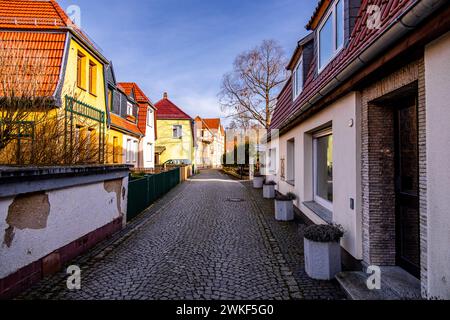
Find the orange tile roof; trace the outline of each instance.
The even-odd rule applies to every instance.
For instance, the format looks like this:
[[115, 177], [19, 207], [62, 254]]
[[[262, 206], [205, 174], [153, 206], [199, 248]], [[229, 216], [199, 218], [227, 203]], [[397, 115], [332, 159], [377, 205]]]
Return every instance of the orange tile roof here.
[[111, 117], [111, 121], [112, 125], [119, 129], [121, 129], [138, 136], [142, 136], [143, 135], [136, 124], [132, 123], [129, 121], [119, 116], [112, 113], [110, 115]]
[[[20, 65], [30, 65], [39, 70], [39, 77], [30, 81], [31, 77], [21, 76], [16, 78], [25, 79], [24, 83], [36, 82], [36, 95], [48, 97], [54, 96], [60, 77], [66, 38], [69, 31], [78, 37], [82, 42], [91, 47], [101, 59], [105, 60], [96, 46], [83, 31], [73, 24], [71, 20], [55, 0], [0, 0], [0, 55], [5, 61], [5, 55], [9, 70], [13, 70], [20, 74], [26, 75], [29, 71], [13, 69], [13, 66]], [[3, 71], [0, 80], [8, 79], [11, 73]], [[9, 55], [4, 52], [15, 52]], [[60, 33], [55, 33], [56, 29]]]
[[128, 95], [132, 94], [131, 93], [133, 89], [136, 97], [136, 101], [142, 103], [147, 103], [151, 104], [151, 100], [150, 100], [136, 83], [132, 82], [122, 82], [117, 84], [119, 85], [123, 88], [127, 95]]
[[[59, 80], [64, 52], [66, 37], [66, 33], [31, 32], [4, 31], [0, 31], [0, 63], [0, 79], [10, 83], [12, 88], [6, 88], [6, 90], [16, 89], [16, 94], [26, 93], [30, 89], [23, 89], [22, 93], [17, 92], [17, 82], [27, 78], [31, 81], [23, 81], [22, 84], [34, 83], [35, 96], [50, 97], [54, 95]], [[19, 76], [11, 77], [14, 73]], [[34, 73], [30, 78], [30, 72]], [[0, 92], [3, 96], [5, 92]]]
[[212, 118], [208, 119], [203, 119], [203, 120], [207, 125], [209, 128], [219, 130], [223, 133], [224, 133], [224, 130], [221, 124], [221, 122], [220, 118]]
[[51, 0], [0, 0], [0, 28], [15, 28], [50, 29], [56, 29], [67, 26], [71, 23], [69, 18], [56, 2], [57, 1]]
[[[147, 122], [148, 104], [154, 108], [155, 108], [150, 100], [136, 83], [132, 82], [122, 82], [117, 84], [127, 95], [131, 95], [132, 92], [134, 92], [136, 100], [138, 104], [139, 109], [138, 116], [138, 126], [140, 130], [143, 134], [146, 134], [147, 126]], [[156, 134], [156, 125], [155, 128], [155, 136]], [[156, 122], [156, 116], [155, 118], [155, 124]]]

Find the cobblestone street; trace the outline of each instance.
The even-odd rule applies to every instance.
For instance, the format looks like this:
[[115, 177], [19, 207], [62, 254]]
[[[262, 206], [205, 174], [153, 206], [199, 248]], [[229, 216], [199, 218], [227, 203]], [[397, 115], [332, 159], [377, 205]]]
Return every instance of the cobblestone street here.
[[171, 191], [168, 195], [136, 219], [131, 225], [114, 237], [72, 263], [80, 266], [82, 273], [82, 290], [70, 291], [66, 289], [67, 276], [63, 271], [44, 280], [18, 298], [23, 299], [207, 299], [344, 299], [343, 295], [336, 283], [309, 280], [303, 269], [302, 238], [301, 234], [303, 226], [296, 223], [278, 223], [273, 219], [272, 202], [261, 199], [261, 191], [251, 189], [249, 183], [236, 181], [214, 170], [205, 171]]

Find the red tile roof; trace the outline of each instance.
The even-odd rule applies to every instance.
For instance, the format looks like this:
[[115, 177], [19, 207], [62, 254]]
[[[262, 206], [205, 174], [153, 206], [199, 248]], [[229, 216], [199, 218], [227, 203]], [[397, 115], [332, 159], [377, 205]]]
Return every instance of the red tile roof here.
[[143, 134], [139, 129], [137, 125], [119, 116], [112, 113], [110, 114], [111, 118], [111, 122], [112, 126], [116, 127], [116, 128], [124, 130], [128, 133], [134, 134], [138, 136], [142, 136]]
[[[392, 22], [403, 13], [414, 0], [362, 0], [361, 6], [356, 21], [349, 43], [320, 74], [316, 75], [317, 65], [317, 57], [315, 54], [311, 63], [308, 75], [305, 80], [303, 91], [294, 103], [292, 100], [292, 87], [291, 80], [288, 81], [279, 96], [277, 104], [272, 120], [271, 128], [281, 129], [284, 125], [289, 116], [299, 111], [302, 106], [333, 79], [340, 71], [344, 69], [369, 46], [375, 42], [378, 36], [386, 31]], [[369, 29], [366, 22], [368, 17], [368, 5], [378, 5], [382, 10], [381, 15], [381, 27], [378, 29]]]
[[[10, 83], [17, 83], [17, 79], [26, 79], [30, 72], [30, 66], [32, 66], [37, 74], [33, 75], [32, 82], [37, 85], [33, 85], [37, 96], [50, 97], [54, 95], [59, 80], [64, 52], [66, 37], [65, 33], [32, 32], [0, 31], [0, 58], [2, 66], [0, 69], [0, 77], [2, 80], [7, 79], [12, 79]], [[12, 73], [19, 74], [13, 78], [10, 78]], [[16, 84], [13, 89], [17, 90]]]
[[160, 120], [168, 120], [172, 119], [183, 120], [193, 120], [190, 116], [183, 111], [171, 101], [167, 98], [163, 98], [163, 99], [159, 101], [154, 105], [157, 109], [157, 119]]
[[[130, 96], [134, 92], [135, 97], [139, 107], [138, 118], [138, 126], [140, 130], [143, 134], [146, 134], [147, 124], [147, 119], [148, 107], [154, 107], [150, 100], [135, 82], [124, 82], [122, 83], [118, 83], [118, 86], [120, 86], [126, 94]], [[156, 134], [156, 125], [155, 127], [155, 136]], [[156, 116], [155, 118], [155, 124], [156, 122]]]

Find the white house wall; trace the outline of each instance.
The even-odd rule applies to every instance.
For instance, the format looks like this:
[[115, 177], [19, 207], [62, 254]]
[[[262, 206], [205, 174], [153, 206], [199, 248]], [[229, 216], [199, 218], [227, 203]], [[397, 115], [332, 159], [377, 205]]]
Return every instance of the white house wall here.
[[[311, 220], [318, 225], [326, 222], [302, 203], [313, 200], [313, 141], [311, 133], [328, 124], [332, 124], [333, 136], [333, 222], [342, 225], [346, 232], [342, 242], [342, 247], [357, 259], [362, 259], [362, 243], [361, 226], [359, 161], [360, 157], [359, 135], [359, 114], [357, 114], [359, 99], [358, 93], [350, 93], [317, 114], [303, 122], [293, 129], [271, 142], [271, 148], [277, 148], [277, 176], [273, 175], [268, 178], [278, 182], [278, 191], [284, 194], [291, 192], [295, 193], [299, 198], [293, 203]], [[295, 187], [280, 179], [280, 159], [287, 159], [287, 141], [295, 138]], [[350, 203], [353, 198], [355, 202], [355, 208], [351, 210]]]
[[428, 226], [427, 230], [428, 238], [427, 244], [428, 248], [428, 296], [450, 299], [450, 216], [449, 212], [450, 204], [449, 188], [450, 184], [450, 132], [449, 128], [450, 120], [450, 111], [449, 107], [450, 95], [450, 33], [447, 34], [428, 45], [425, 49], [425, 71], [426, 101], [427, 163], [427, 192], [428, 196], [427, 205]]

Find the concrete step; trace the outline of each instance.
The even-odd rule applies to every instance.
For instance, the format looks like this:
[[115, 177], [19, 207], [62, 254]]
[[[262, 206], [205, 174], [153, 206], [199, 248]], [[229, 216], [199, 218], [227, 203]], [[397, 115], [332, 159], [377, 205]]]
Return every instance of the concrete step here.
[[414, 300], [421, 299], [420, 290], [420, 281], [399, 267], [381, 267], [381, 290], [370, 290], [367, 286], [367, 280], [369, 275], [363, 272], [343, 272], [337, 275], [336, 278], [338, 282], [346, 293], [349, 298], [353, 300], [403, 300], [410, 299]]

